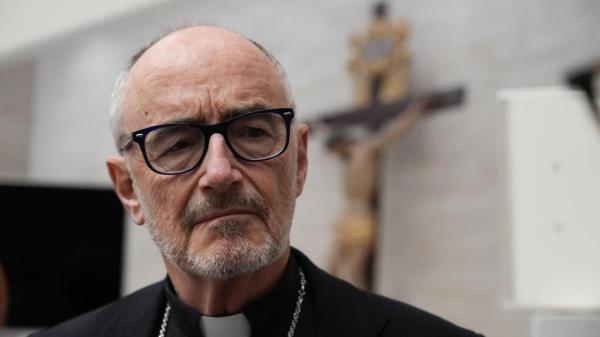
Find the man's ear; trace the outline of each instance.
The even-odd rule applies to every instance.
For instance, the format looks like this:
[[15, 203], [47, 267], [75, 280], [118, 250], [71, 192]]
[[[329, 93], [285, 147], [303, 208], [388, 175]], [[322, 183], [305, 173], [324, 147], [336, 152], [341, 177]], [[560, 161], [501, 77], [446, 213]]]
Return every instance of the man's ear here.
[[298, 197], [302, 192], [304, 184], [306, 179], [308, 164], [307, 148], [308, 144], [307, 140], [309, 128], [307, 124], [301, 123], [298, 125], [298, 129], [297, 160], [297, 186], [297, 191], [296, 196]]
[[110, 156], [106, 161], [108, 172], [111, 178], [114, 189], [122, 204], [136, 224], [140, 225], [144, 224], [145, 221], [138, 197], [135, 192], [133, 186], [133, 182], [127, 169], [125, 159], [120, 156]]

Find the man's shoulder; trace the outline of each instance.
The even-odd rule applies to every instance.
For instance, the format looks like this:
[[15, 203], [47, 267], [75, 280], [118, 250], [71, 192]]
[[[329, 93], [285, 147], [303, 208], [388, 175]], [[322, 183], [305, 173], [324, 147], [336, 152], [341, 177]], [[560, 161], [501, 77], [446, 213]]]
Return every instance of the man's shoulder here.
[[[87, 336], [91, 337], [98, 336], [133, 336], [128, 331], [136, 331], [137, 323], [141, 327], [148, 326], [147, 322], [158, 322], [159, 309], [162, 302], [164, 302], [163, 289], [163, 282], [157, 282], [133, 293], [105, 306], [66, 321], [55, 326], [34, 334], [29, 337], [74, 337]], [[146, 322], [146, 324], [139, 324], [142, 322]]]
[[470, 337], [481, 336], [470, 330], [461, 327], [441, 317], [406, 303], [375, 294], [369, 294], [373, 303], [370, 306], [374, 312], [378, 312], [381, 314], [388, 315], [389, 319], [383, 328], [381, 336], [395, 336], [404, 334], [408, 331], [414, 332], [415, 334], [429, 336], [453, 336]]
[[319, 316], [328, 317], [328, 326], [324, 327], [333, 331], [340, 328], [337, 322], [350, 325], [351, 330], [349, 335], [372, 336], [436, 336], [459, 337], [474, 337], [478, 335], [471, 331], [460, 327], [438, 316], [403, 302], [392, 299], [359, 289], [347, 282], [333, 276], [315, 266], [310, 260], [300, 252], [296, 251], [296, 255], [301, 265], [306, 268], [307, 275], [313, 283], [312, 287], [314, 291], [316, 308]]

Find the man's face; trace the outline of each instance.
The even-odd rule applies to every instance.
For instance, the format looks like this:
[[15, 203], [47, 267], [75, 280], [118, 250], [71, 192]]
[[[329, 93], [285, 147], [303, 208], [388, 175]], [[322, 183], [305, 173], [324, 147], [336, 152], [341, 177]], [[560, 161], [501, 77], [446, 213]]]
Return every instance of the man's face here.
[[[155, 241], [170, 264], [190, 274], [215, 279], [225, 279], [241, 274], [255, 271], [271, 263], [289, 248], [289, 233], [296, 197], [301, 193], [306, 171], [306, 127], [293, 124], [288, 149], [280, 157], [260, 162], [247, 162], [235, 157], [219, 133], [211, 137], [207, 152], [200, 166], [191, 172], [173, 176], [157, 174], [148, 168], [137, 145], [130, 148], [125, 154], [128, 168], [124, 171], [114, 167], [125, 162], [108, 163], [117, 192], [137, 223], [146, 223]], [[278, 77], [276, 67], [251, 43], [235, 34], [215, 28], [189, 28], [168, 36], [149, 49], [132, 68], [124, 92], [126, 111], [121, 121], [122, 130], [127, 133], [149, 126], [187, 120], [203, 123], [215, 123], [220, 122], [241, 111], [249, 112], [263, 108], [280, 108], [289, 106], [283, 85]], [[118, 172], [128, 172], [132, 188], [128, 196], [126, 177], [120, 180]]]

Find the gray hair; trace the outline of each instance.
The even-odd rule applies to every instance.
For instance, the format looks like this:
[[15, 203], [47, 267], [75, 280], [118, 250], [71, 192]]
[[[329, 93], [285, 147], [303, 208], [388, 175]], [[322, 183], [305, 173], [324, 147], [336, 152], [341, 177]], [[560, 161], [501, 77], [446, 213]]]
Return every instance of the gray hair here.
[[[136, 52], [131, 58], [123, 70], [117, 76], [111, 96], [109, 115], [109, 122], [113, 137], [118, 150], [120, 151], [122, 144], [122, 140], [123, 136], [121, 128], [120, 128], [124, 110], [124, 88], [131, 70], [135, 64], [144, 53], [159, 41], [171, 34], [184, 29], [199, 26], [196, 24], [191, 24], [167, 30], [154, 39], [148, 44]], [[244, 38], [257, 47], [277, 69], [278, 76], [285, 89], [286, 98], [293, 109], [295, 105], [290, 84], [285, 70], [281, 64], [269, 50], [257, 42], [240, 34]]]

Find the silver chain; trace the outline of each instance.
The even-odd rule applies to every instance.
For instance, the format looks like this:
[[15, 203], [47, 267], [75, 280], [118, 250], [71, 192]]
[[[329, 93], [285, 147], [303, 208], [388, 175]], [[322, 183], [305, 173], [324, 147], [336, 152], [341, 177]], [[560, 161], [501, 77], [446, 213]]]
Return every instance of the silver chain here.
[[302, 303], [306, 292], [306, 279], [303, 271], [299, 266], [300, 282], [300, 288], [298, 291], [298, 295], [296, 304], [289, 330], [286, 337], [293, 337], [295, 330], [296, 326], [298, 322], [302, 307]]
[[164, 314], [162, 320], [161, 326], [159, 332], [159, 337], [164, 337], [165, 335], [166, 330], [169, 318], [169, 314], [171, 309], [171, 307], [169, 303], [167, 303]]
[[[300, 281], [300, 287], [298, 291], [298, 295], [295, 308], [287, 335], [287, 337], [293, 337], [295, 332], [296, 327], [299, 319], [302, 307], [303, 300], [306, 293], [306, 278], [302, 268], [299, 267]], [[159, 332], [158, 337], [165, 337], [166, 330], [168, 323], [169, 319], [169, 315], [171, 308], [170, 304], [167, 302], [161, 325]]]

